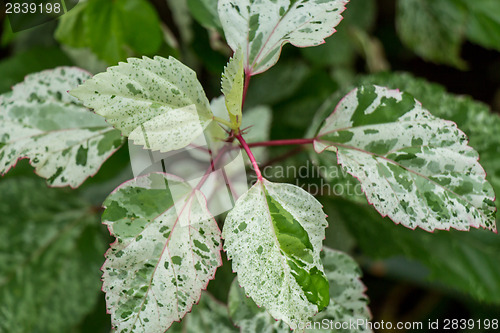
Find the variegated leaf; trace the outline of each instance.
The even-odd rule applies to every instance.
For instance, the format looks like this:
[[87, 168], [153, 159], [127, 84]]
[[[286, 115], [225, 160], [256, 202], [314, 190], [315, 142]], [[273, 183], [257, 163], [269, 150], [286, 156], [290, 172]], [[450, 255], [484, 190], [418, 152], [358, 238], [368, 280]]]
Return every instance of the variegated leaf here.
[[0, 192], [2, 196], [0, 203], [0, 297], [0, 332], [6, 333], [47, 332], [73, 332], [95, 308], [100, 295], [99, 267], [102, 263], [102, 254], [105, 249], [105, 238], [98, 224], [98, 217], [95, 210], [85, 199], [66, 189], [49, 189], [40, 178], [15, 177], [0, 181]]
[[[364, 293], [366, 288], [360, 280], [361, 271], [356, 262], [346, 254], [336, 250], [324, 248], [321, 257], [330, 288], [330, 304], [309, 321], [295, 324], [294, 328], [298, 331], [317, 332], [338, 332], [333, 325], [339, 322], [355, 322], [360, 324], [355, 330], [347, 329], [340, 331], [356, 333], [373, 331], [360, 323], [371, 319], [371, 314], [367, 305], [368, 299]], [[229, 295], [229, 311], [231, 319], [240, 328], [242, 333], [281, 333], [290, 332], [290, 328], [282, 321], [276, 321], [263, 308], [259, 308], [251, 299], [247, 297], [243, 288], [239, 287], [237, 279], [234, 279]]]
[[238, 279], [235, 278], [230, 288], [228, 299], [229, 315], [234, 324], [240, 328], [240, 333], [290, 333], [290, 327], [281, 320], [277, 321], [262, 307], [258, 307], [252, 299], [246, 296], [244, 288], [241, 288], [238, 283]]
[[219, 15], [228, 44], [235, 51], [241, 48], [244, 55], [245, 73], [252, 75], [264, 72], [275, 64], [279, 58], [282, 46], [288, 42], [297, 47], [306, 47], [319, 45], [323, 43], [325, 38], [333, 34], [342, 17], [342, 13], [348, 0], [333, 0], [329, 1], [319, 0], [220, 0], [218, 4]]
[[324, 274], [320, 258], [320, 252], [327, 222], [320, 203], [312, 196], [297, 186], [286, 184], [276, 184], [260, 179], [247, 193], [240, 197], [226, 218], [223, 233], [228, 258], [232, 259], [232, 267], [238, 274], [239, 282], [259, 306], [264, 306], [275, 319], [282, 320], [288, 324], [305, 321], [329, 304], [328, 282]]
[[55, 69], [28, 75], [24, 81], [13, 87], [12, 91], [0, 96], [0, 173], [5, 173], [17, 163], [18, 159], [29, 158], [37, 174], [46, 179], [49, 185], [78, 187], [90, 176], [94, 175], [107, 158], [115, 152], [123, 143], [120, 133], [107, 124], [103, 118], [89, 111], [77, 100], [66, 92], [89, 78], [89, 74], [77, 68], [60, 67]]
[[226, 305], [221, 303], [212, 296], [206, 292], [203, 292], [199, 303], [194, 306], [192, 311], [186, 315], [180, 323], [174, 323], [167, 333], [197, 333], [204, 332], [227, 333], [236, 333], [240, 331], [231, 323], [228, 314], [228, 310]]
[[125, 183], [109, 196], [104, 203], [106, 209], [103, 215], [103, 223], [107, 224], [110, 231], [117, 239], [106, 254], [106, 261], [103, 267], [103, 289], [106, 293], [107, 308], [112, 315], [112, 321], [118, 332], [132, 332], [163, 333], [175, 321], [179, 321], [200, 298], [201, 292], [213, 277], [217, 267], [221, 264], [220, 251], [220, 233], [216, 222], [207, 210], [205, 200], [202, 194], [177, 178], [164, 174], [153, 173]]
[[[375, 84], [405, 91], [411, 94], [422, 103], [424, 108], [431, 110], [433, 115], [456, 122], [457, 126], [468, 136], [470, 146], [477, 150], [481, 158], [481, 163], [487, 174], [487, 179], [492, 185], [497, 194], [500, 190], [500, 135], [500, 114], [491, 111], [489, 106], [481, 102], [473, 100], [470, 96], [462, 95], [456, 95], [449, 93], [441, 86], [413, 76], [407, 73], [401, 72], [397, 73], [381, 73], [360, 78], [364, 84]], [[497, 210], [500, 206], [500, 202], [496, 201]]]
[[330, 303], [328, 307], [314, 317], [310, 329], [306, 326], [307, 332], [324, 332], [318, 324], [327, 321], [330, 323], [343, 322], [355, 322], [359, 325], [355, 329], [329, 330], [333, 332], [367, 333], [373, 331], [366, 326], [360, 323], [371, 320], [371, 313], [368, 307], [368, 298], [364, 293], [366, 289], [360, 279], [362, 275], [361, 270], [355, 261], [345, 253], [327, 248], [325, 248], [321, 256], [325, 272], [329, 282], [330, 288]]
[[244, 83], [244, 75], [243, 58], [241, 50], [239, 48], [230, 60], [225, 69], [221, 81], [221, 90], [225, 97], [225, 102], [229, 117], [231, 122], [235, 128], [239, 128], [242, 120], [242, 103]]
[[203, 133], [209, 125], [212, 135], [222, 137], [225, 133], [217, 126], [211, 126], [213, 117], [209, 103], [194, 71], [172, 57], [166, 59], [158, 56], [153, 59], [145, 57], [141, 59], [129, 58], [127, 63], [121, 63], [117, 66], [108, 68], [107, 72], [98, 74], [70, 92], [74, 96], [82, 100], [85, 105], [106, 118], [106, 120], [136, 143], [150, 149], [164, 152], [182, 148], [186, 146]]
[[327, 150], [336, 152], [338, 161], [348, 172], [359, 180], [369, 202], [384, 216], [388, 216], [396, 223], [400, 223], [410, 228], [419, 227], [428, 231], [436, 229], [449, 229], [468, 230], [471, 226], [496, 230], [494, 219], [495, 212], [493, 188], [485, 179], [485, 173], [478, 161], [478, 153], [467, 145], [467, 137], [454, 123], [434, 117], [426, 110], [411, 95], [394, 90], [376, 86], [364, 86], [348, 94], [339, 104], [320, 130], [315, 143], [316, 152]]

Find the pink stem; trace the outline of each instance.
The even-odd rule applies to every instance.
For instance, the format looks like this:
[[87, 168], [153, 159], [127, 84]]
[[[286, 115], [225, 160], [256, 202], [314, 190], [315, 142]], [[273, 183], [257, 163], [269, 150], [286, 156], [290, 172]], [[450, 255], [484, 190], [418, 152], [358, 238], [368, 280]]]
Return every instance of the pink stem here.
[[244, 105], [247, 93], [247, 92], [249, 85], [251, 76], [249, 71], [245, 71], [245, 76], [243, 92], [242, 101], [242, 110]]
[[206, 171], [203, 177], [198, 184], [195, 189], [196, 190], [200, 190], [203, 185], [211, 174], [212, 172], [215, 168], [215, 166], [219, 159], [224, 155], [227, 150], [225, 147], [219, 151], [216, 157], [212, 160], [210, 165], [208, 169]]
[[259, 181], [263, 180], [263, 178], [260, 170], [254, 156], [249, 147], [249, 146], [244, 139], [241, 134], [237, 134], [235, 137], [239, 140], [242, 146], [245, 150], [252, 164], [254, 170], [256, 174]]
[[211, 150], [206, 148], [195, 145], [191, 143], [190, 145], [189, 143], [189, 146], [195, 149], [206, 152], [206, 153], [210, 154], [212, 153]]
[[248, 144], [248, 147], [254, 147], [273, 146], [294, 145], [311, 144], [314, 142], [315, 138], [309, 138], [307, 139], [293, 139], [275, 140], [259, 142], [252, 143]]

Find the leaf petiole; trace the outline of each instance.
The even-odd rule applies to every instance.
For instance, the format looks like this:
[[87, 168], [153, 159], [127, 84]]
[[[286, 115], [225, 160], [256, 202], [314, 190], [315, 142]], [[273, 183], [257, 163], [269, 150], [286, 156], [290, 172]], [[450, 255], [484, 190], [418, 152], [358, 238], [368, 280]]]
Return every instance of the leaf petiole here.
[[255, 172], [259, 181], [263, 179], [262, 175], [255, 158], [249, 147], [249, 146], [244, 139], [241, 134], [236, 134], [235, 136], [240, 142], [242, 146], [245, 150], [251, 162]]
[[308, 138], [304, 139], [294, 139], [276, 140], [257, 142], [251, 143], [247, 145], [250, 147], [255, 147], [274, 146], [295, 145], [312, 144], [316, 138]]
[[243, 91], [242, 100], [242, 110], [245, 103], [247, 93], [250, 82], [251, 77], [250, 70], [245, 70], [245, 74]]

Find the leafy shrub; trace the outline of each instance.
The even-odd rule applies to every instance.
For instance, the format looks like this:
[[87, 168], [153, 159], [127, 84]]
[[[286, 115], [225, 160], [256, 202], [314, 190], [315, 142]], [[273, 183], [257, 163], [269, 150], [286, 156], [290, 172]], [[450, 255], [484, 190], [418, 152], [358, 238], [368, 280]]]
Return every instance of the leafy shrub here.
[[[6, 332], [106, 331], [108, 320], [98, 300], [101, 258], [107, 238], [96, 222], [100, 214], [113, 239], [101, 269], [106, 306], [115, 332], [195, 332], [204, 331], [281, 332], [326, 329], [322, 323], [359, 323], [354, 327], [329, 326], [326, 331], [371, 332], [381, 313], [375, 308], [373, 319], [359, 264], [373, 276], [379, 263], [387, 274], [424, 285], [430, 282], [473, 297], [465, 303], [500, 304], [500, 273], [496, 260], [497, 251], [495, 190], [500, 188], [499, 138], [500, 120], [487, 106], [468, 97], [450, 94], [442, 87], [406, 73], [385, 71], [389, 65], [379, 39], [370, 34], [376, 10], [375, 1], [319, 0], [205, 0], [167, 1], [166, 11], [157, 1], [133, 0], [107, 2], [87, 0], [60, 18], [57, 29], [49, 28], [47, 52], [59, 58], [55, 69], [53, 62], [38, 58], [39, 46], [30, 31], [14, 35], [4, 31], [4, 41], [15, 54], [0, 65], [8, 80], [21, 81], [0, 96], [0, 173], [5, 174], [22, 159], [30, 160], [8, 173], [0, 185], [6, 198], [0, 203], [3, 219], [0, 328]], [[464, 69], [468, 65], [460, 56], [460, 45], [465, 39], [498, 50], [498, 18], [484, 0], [475, 5], [453, 0], [425, 1], [399, 1], [396, 8], [396, 27], [402, 42], [422, 58]], [[132, 151], [144, 151], [152, 164], [130, 172], [126, 146]], [[221, 96], [217, 98], [212, 79], [198, 79], [197, 72], [209, 77], [221, 71]], [[356, 55], [362, 56], [371, 75], [356, 75]], [[51, 187], [70, 187], [74, 190], [45, 188], [36, 178], [25, 174], [32, 168]], [[17, 68], [11, 64], [36, 61], [38, 66]], [[182, 154], [190, 156], [192, 163], [168, 164], [180, 161]], [[206, 171], [196, 174], [195, 163], [204, 164]], [[250, 186], [243, 165], [250, 166]], [[433, 314], [416, 317], [422, 322]], [[15, 51], [27, 43], [29, 50]], [[472, 320], [485, 315], [472, 313]]]

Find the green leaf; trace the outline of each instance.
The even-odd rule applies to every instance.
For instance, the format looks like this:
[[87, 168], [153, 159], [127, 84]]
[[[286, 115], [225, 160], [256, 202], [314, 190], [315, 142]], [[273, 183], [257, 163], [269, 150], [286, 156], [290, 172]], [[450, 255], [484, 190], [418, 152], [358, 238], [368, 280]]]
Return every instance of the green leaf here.
[[[364, 293], [365, 287], [360, 280], [361, 271], [356, 262], [346, 254], [336, 250], [325, 248], [321, 256], [330, 289], [330, 304], [315, 316], [312, 321], [300, 323], [297, 328], [305, 328], [309, 332], [372, 332], [367, 327], [360, 327], [356, 330], [341, 330], [327, 329], [321, 324], [326, 323], [363, 321], [372, 319], [367, 304], [368, 300]], [[247, 297], [243, 288], [239, 287], [237, 279], [234, 279], [229, 295], [229, 314], [234, 323], [239, 327], [243, 333], [253, 333], [268, 332], [283, 333], [291, 331], [283, 321], [275, 321], [263, 308], [259, 308], [251, 299]]]
[[319, 66], [332, 66], [353, 67], [356, 61], [356, 50], [358, 41], [354, 38], [352, 33], [353, 29], [360, 29], [365, 32], [372, 27], [376, 17], [377, 8], [375, 0], [356, 0], [348, 3], [343, 19], [338, 26], [338, 31], [332, 37], [327, 39], [325, 44], [312, 48], [307, 48], [301, 49], [301, 52], [306, 59]]
[[12, 333], [38, 332], [43, 333], [72, 331], [93, 308], [100, 293], [99, 268], [102, 263], [102, 254], [104, 250], [104, 240], [91, 206], [80, 198], [73, 196], [70, 192], [57, 189], [48, 189], [44, 183], [36, 179], [19, 178], [0, 181], [0, 192], [4, 194], [0, 203], [0, 213], [2, 217], [0, 225], [0, 296], [2, 300], [0, 307], [0, 331]]
[[[308, 75], [311, 75], [311, 69], [303, 61], [297, 60], [288, 60], [285, 58], [264, 74], [253, 78], [249, 86], [245, 101], [245, 107], [260, 105], [271, 105], [279, 103], [292, 97], [301, 95], [299, 93], [301, 86], [307, 79]], [[280, 90], [275, 88], [280, 86]]]
[[14, 39], [14, 34], [10, 25], [10, 24], [9, 20], [4, 20], [3, 23], [2, 32], [0, 40], [0, 46], [5, 47], [9, 45]]
[[241, 126], [242, 116], [242, 106], [244, 83], [244, 77], [243, 56], [241, 50], [237, 50], [226, 66], [222, 75], [221, 84], [221, 90], [225, 97], [225, 102], [228, 112], [231, 124], [237, 129]]
[[467, 137], [451, 122], [434, 117], [426, 110], [409, 94], [376, 86], [363, 86], [344, 97], [320, 130], [315, 145], [315, 150], [320, 153], [326, 149], [337, 153], [338, 162], [353, 176], [359, 180], [369, 202], [384, 216], [389, 216], [396, 224], [400, 223], [410, 228], [419, 227], [428, 231], [454, 228], [460, 230], [468, 230], [471, 226], [477, 228], [482, 227], [495, 231], [495, 216], [494, 193], [491, 186], [485, 179], [485, 173], [478, 161], [478, 153], [467, 145]]
[[242, 49], [244, 55], [245, 73], [252, 75], [262, 73], [271, 67], [277, 62], [283, 45], [288, 42], [297, 47], [308, 47], [323, 44], [325, 38], [333, 34], [342, 18], [341, 14], [348, 0], [334, 0], [330, 1], [318, 0], [307, 1], [303, 0], [292, 1], [286, 0], [220, 0], [218, 4], [218, 11], [227, 42], [233, 50]]
[[460, 56], [461, 45], [465, 38], [465, 25], [467, 17], [465, 11], [451, 0], [399, 0], [397, 4], [396, 22], [397, 32], [403, 43], [421, 57], [429, 61], [450, 65], [463, 69], [467, 66]]
[[153, 6], [147, 0], [127, 0], [113, 1], [90, 0], [80, 3], [72, 10], [62, 16], [55, 37], [61, 42], [73, 47], [88, 47], [102, 59], [111, 64], [116, 63], [121, 60], [125, 60], [127, 56], [136, 54], [143, 55], [151, 55], [157, 52], [162, 43], [163, 39], [159, 18]]
[[78, 187], [90, 176], [94, 175], [107, 158], [115, 152], [123, 143], [120, 133], [108, 125], [103, 118], [91, 112], [66, 92], [88, 78], [89, 74], [77, 68], [60, 67], [55, 69], [29, 75], [24, 82], [14, 86], [12, 92], [0, 96], [0, 173], [4, 174], [17, 163], [19, 158], [29, 158], [37, 174], [46, 179], [49, 185]]
[[466, 7], [468, 12], [467, 25], [467, 31], [466, 31], [468, 39], [487, 48], [492, 48], [500, 51], [500, 2], [493, 0], [479, 0], [473, 1], [459, 0]]
[[325, 202], [325, 207], [329, 207], [338, 213], [338, 223], [343, 223], [355, 237], [358, 244], [365, 255], [373, 259], [383, 259], [404, 257], [410, 259], [415, 260], [424, 265], [428, 270], [424, 277], [425, 281], [433, 281], [438, 283], [439, 290], [446, 289], [456, 297], [456, 290], [470, 295], [485, 302], [500, 304], [500, 265], [498, 265], [498, 254], [500, 250], [500, 235], [483, 230], [472, 230], [466, 233], [453, 230], [447, 231], [436, 231], [432, 234], [421, 230], [410, 230], [401, 226], [395, 226], [389, 223], [366, 204], [357, 204], [344, 200], [330, 200]]
[[192, 311], [185, 316], [181, 323], [174, 323], [167, 333], [193, 333], [206, 332], [229, 333], [235, 333], [240, 332], [233, 325], [229, 319], [228, 314], [228, 310], [226, 306], [215, 299], [210, 294], [204, 292], [201, 297], [200, 302], [194, 306]]
[[[493, 186], [496, 193], [500, 193], [500, 155], [497, 150], [500, 145], [500, 115], [491, 112], [488, 105], [474, 100], [468, 96], [450, 94], [441, 86], [437, 84], [429, 82], [423, 79], [416, 78], [406, 73], [383, 73], [371, 76], [367, 76], [361, 79], [362, 84], [375, 84], [401, 90], [410, 93], [421, 102], [424, 108], [431, 110], [434, 115], [438, 117], [451, 120], [457, 123], [458, 127], [469, 137], [469, 145], [473, 147], [478, 152], [481, 157], [481, 165], [484, 167], [487, 174], [487, 178]], [[499, 208], [499, 201], [496, 202]]]
[[[158, 56], [153, 59], [145, 57], [141, 59], [130, 58], [127, 63], [121, 63], [117, 66], [108, 68], [107, 72], [98, 74], [70, 92], [74, 96], [82, 100], [85, 105], [104, 117], [111, 124], [136, 143], [153, 150], [159, 150], [163, 152], [183, 148], [203, 133], [203, 130], [212, 124], [213, 115], [202, 87], [196, 77], [196, 73], [172, 57], [167, 59]], [[209, 127], [217, 136], [222, 137], [221, 129], [213, 126]]]
[[119, 332], [139, 332], [158, 333], [166, 331], [174, 321], [179, 321], [200, 298], [202, 290], [214, 276], [217, 267], [221, 265], [220, 248], [220, 232], [216, 222], [207, 210], [205, 200], [202, 194], [177, 178], [164, 174], [153, 173], [124, 183], [103, 202], [106, 209], [102, 218], [113, 236], [117, 238], [106, 254], [106, 261], [103, 267], [103, 289], [106, 293], [107, 307], [112, 316], [112, 322]]
[[304, 321], [329, 304], [328, 283], [320, 259], [320, 252], [327, 223], [319, 202], [312, 196], [297, 186], [286, 184], [276, 184], [260, 179], [248, 192], [241, 196], [227, 216], [223, 230], [224, 246], [232, 263], [233, 270], [237, 272], [240, 283], [259, 306], [264, 306], [275, 319], [282, 320], [288, 324]]
[[187, 0], [188, 7], [192, 15], [200, 24], [206, 28], [210, 29], [221, 30], [221, 23], [218, 16], [217, 7], [218, 0]]
[[88, 30], [85, 26], [85, 17], [89, 1], [79, 1], [79, 3], [70, 11], [60, 17], [58, 26], [54, 35], [57, 40], [62, 43], [71, 47], [78, 48], [89, 47], [90, 42], [87, 30]]

